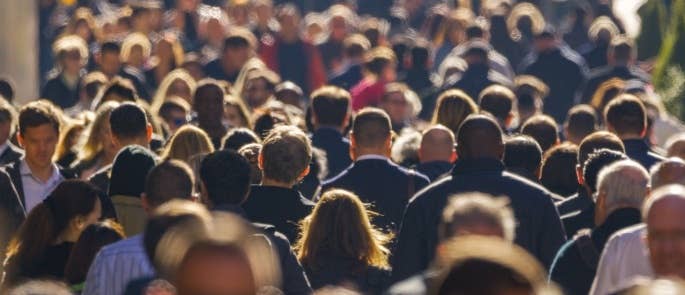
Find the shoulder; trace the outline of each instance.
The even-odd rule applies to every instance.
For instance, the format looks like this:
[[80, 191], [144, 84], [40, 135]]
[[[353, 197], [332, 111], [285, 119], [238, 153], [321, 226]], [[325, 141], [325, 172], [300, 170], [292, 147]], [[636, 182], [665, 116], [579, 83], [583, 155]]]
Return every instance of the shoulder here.
[[101, 259], [120, 259], [127, 256], [135, 254], [140, 254], [145, 255], [143, 244], [143, 240], [141, 235], [137, 235], [114, 243], [106, 246], [102, 248], [98, 255]]

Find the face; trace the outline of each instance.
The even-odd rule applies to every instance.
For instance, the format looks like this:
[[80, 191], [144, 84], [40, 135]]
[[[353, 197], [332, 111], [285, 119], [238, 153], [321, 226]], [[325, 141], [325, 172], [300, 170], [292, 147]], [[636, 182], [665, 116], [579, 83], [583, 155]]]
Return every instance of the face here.
[[392, 122], [399, 123], [405, 121], [409, 112], [409, 108], [408, 103], [403, 93], [399, 92], [395, 92], [388, 95], [388, 97], [382, 102], [381, 106], [388, 114]]
[[250, 50], [247, 46], [242, 48], [229, 48], [224, 51], [224, 63], [227, 68], [234, 71], [239, 71], [243, 66], [249, 59], [251, 54], [250, 55]]
[[299, 17], [296, 15], [283, 15], [279, 20], [281, 27], [281, 32], [282, 36], [288, 39], [293, 39], [297, 37], [299, 29]]
[[230, 105], [225, 105], [224, 110], [224, 119], [231, 125], [229, 126], [238, 127], [246, 127], [246, 124], [240, 115], [240, 112], [237, 107]]
[[52, 160], [58, 140], [59, 135], [58, 133], [51, 124], [44, 124], [39, 126], [26, 128], [25, 132], [19, 135], [19, 141], [25, 151], [26, 161], [34, 166], [41, 167], [47, 167], [52, 164]]
[[186, 118], [187, 114], [183, 111], [179, 109], [174, 109], [169, 112], [169, 114], [165, 120], [165, 121], [169, 127], [172, 134], [176, 132], [176, 130], [187, 123], [187, 119]]
[[256, 293], [253, 276], [248, 263], [244, 258], [237, 255], [232, 255], [216, 249], [191, 249], [186, 256], [177, 275], [178, 280], [175, 283], [179, 295], [244, 295]]
[[166, 95], [167, 97], [172, 96], [178, 96], [182, 98], [188, 102], [188, 103], [192, 104], [191, 95], [191, 91], [187, 84], [183, 81], [179, 79], [178, 79], [173, 82], [172, 83], [168, 89]]
[[271, 95], [273, 95], [273, 91], [269, 89], [267, 82], [264, 79], [258, 78], [247, 81], [245, 88], [243, 92], [243, 96], [246, 100], [250, 107], [254, 108], [262, 106], [268, 100]]
[[221, 43], [224, 37], [225, 33], [224, 29], [220, 22], [216, 19], [211, 19], [211, 20], [207, 22], [207, 37], [209, 41], [210, 42], [214, 44], [219, 43]]
[[271, 19], [272, 15], [272, 10], [270, 6], [266, 5], [258, 5], [260, 6], [256, 7], [254, 11], [255, 11], [258, 21], [262, 23], [266, 23], [267, 22]]
[[120, 59], [118, 53], [111, 52], [107, 52], [102, 54], [100, 63], [101, 71], [106, 75], [110, 77], [117, 75], [119, 71], [120, 67]]
[[72, 74], [78, 74], [82, 66], [80, 52], [79, 54], [78, 50], [74, 50], [64, 53], [64, 54], [62, 58], [62, 67], [65, 72]]
[[80, 21], [77, 25], [74, 33], [82, 38], [87, 41], [91, 39], [91, 31], [88, 25], [85, 21]]
[[0, 122], [0, 144], [3, 144], [9, 139], [11, 131], [11, 121], [7, 120], [6, 122]]
[[382, 69], [381, 76], [382, 80], [386, 82], [393, 82], [397, 79], [396, 66], [393, 64], [389, 64]]
[[340, 16], [338, 16], [331, 19], [330, 23], [331, 37], [335, 40], [341, 41], [346, 37], [347, 33], [347, 26], [346, 22], [344, 18]]
[[678, 198], [667, 198], [659, 201], [653, 205], [647, 218], [647, 242], [650, 254], [650, 260], [655, 273], [659, 276], [668, 276], [670, 275], [685, 278], [685, 245], [685, 221], [683, 213], [685, 210], [685, 201]]
[[125, 61], [130, 65], [136, 67], [142, 67], [144, 63], [143, 49], [139, 46], [134, 46], [131, 50], [129, 56], [128, 61]]

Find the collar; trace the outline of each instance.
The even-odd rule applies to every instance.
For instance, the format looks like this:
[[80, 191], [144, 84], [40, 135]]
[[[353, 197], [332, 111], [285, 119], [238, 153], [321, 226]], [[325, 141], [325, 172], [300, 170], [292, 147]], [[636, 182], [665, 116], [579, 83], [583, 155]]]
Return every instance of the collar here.
[[356, 158], [355, 162], [367, 160], [381, 160], [388, 161], [388, 157], [386, 156], [375, 154], [369, 154], [361, 156], [360, 156]]
[[452, 171], [454, 175], [471, 173], [478, 172], [500, 172], [504, 171], [504, 165], [501, 160], [493, 158], [479, 158], [477, 159], [461, 159], [457, 160], [454, 167]]
[[644, 139], [625, 139], [627, 140], [623, 140], [623, 143], [626, 148], [630, 147], [631, 148], [649, 149], [649, 147], [647, 143], [646, 143]]
[[[25, 157], [21, 159], [19, 171], [21, 176], [30, 176], [34, 178], [31, 170], [26, 161]], [[49, 179], [48, 181], [49, 181], [60, 178], [61, 174], [58, 166], [54, 163], [52, 165], [52, 174]]]

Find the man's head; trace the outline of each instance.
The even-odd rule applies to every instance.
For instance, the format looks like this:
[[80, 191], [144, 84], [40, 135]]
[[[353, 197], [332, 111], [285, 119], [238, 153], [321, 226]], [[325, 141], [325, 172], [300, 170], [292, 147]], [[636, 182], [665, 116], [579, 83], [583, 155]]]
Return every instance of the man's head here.
[[53, 164], [52, 160], [60, 134], [61, 119], [54, 106], [46, 101], [34, 101], [21, 108], [19, 116], [19, 131], [17, 138], [19, 143], [25, 151], [25, 159], [31, 168], [46, 168]]
[[208, 155], [202, 160], [200, 168], [200, 176], [202, 183], [203, 193], [203, 202], [210, 207], [214, 207], [224, 205], [233, 205], [238, 206], [244, 202], [249, 192], [251, 176], [251, 167], [249, 161], [235, 151], [229, 150], [221, 150]]
[[147, 147], [152, 136], [152, 127], [149, 123], [144, 110], [134, 103], [124, 103], [113, 109], [111, 113], [109, 119], [111, 133], [113, 142], [117, 149], [120, 149], [131, 144], [136, 144], [145, 147]]
[[16, 112], [13, 106], [8, 102], [3, 99], [0, 99], [0, 145], [6, 143], [9, 138], [14, 132], [17, 116]]
[[607, 125], [607, 129], [619, 136], [622, 140], [629, 139], [643, 138], [646, 132], [647, 122], [646, 111], [644, 105], [638, 98], [633, 95], [627, 94], [622, 94], [610, 101], [605, 108], [604, 119]]
[[515, 97], [514, 93], [509, 89], [500, 85], [493, 85], [484, 89], [479, 96], [479, 105], [481, 110], [489, 113], [497, 119], [501, 128], [507, 128], [513, 118], [513, 113], [512, 111], [514, 107]]
[[363, 60], [364, 54], [366, 52], [370, 49], [371, 46], [369, 41], [364, 35], [358, 34], [353, 34], [346, 37], [343, 43], [343, 53], [346, 58], [352, 61], [359, 62]]
[[547, 151], [543, 156], [543, 162], [541, 167], [540, 182], [543, 186], [552, 192], [562, 196], [567, 196], [573, 194], [577, 191], [578, 185], [576, 172], [578, 148], [575, 144], [565, 143], [556, 146]]
[[520, 75], [515, 78], [513, 91], [516, 96], [516, 103], [519, 122], [524, 122], [529, 118], [535, 115], [542, 113], [543, 105], [543, 99], [547, 97], [549, 92], [549, 87], [539, 79], [530, 75]]
[[641, 208], [643, 203], [649, 192], [649, 175], [645, 169], [637, 162], [630, 160], [622, 160], [613, 163], [601, 170], [598, 176], [595, 217], [595, 224], [602, 224], [613, 211], [623, 208], [633, 208], [637, 209]]
[[120, 53], [121, 49], [119, 45], [115, 42], [106, 42], [101, 45], [100, 54], [98, 60], [100, 71], [110, 78], [118, 75], [121, 66]]
[[584, 183], [583, 176], [583, 171], [585, 163], [592, 153], [600, 149], [607, 149], [623, 153], [625, 153], [625, 149], [621, 140], [615, 135], [606, 131], [598, 131], [589, 135], [583, 139], [579, 146], [578, 155], [578, 165], [576, 168], [576, 172], [578, 179], [578, 183], [582, 185]]
[[668, 139], [665, 145], [666, 152], [668, 157], [677, 157], [681, 159], [685, 160], [685, 133], [680, 133], [675, 135], [674, 135]]
[[130, 80], [118, 76], [111, 79], [108, 84], [105, 85], [103, 90], [98, 95], [93, 103], [98, 106], [105, 102], [109, 101], [126, 102], [135, 102], [138, 97], [134, 86]]
[[379, 106], [387, 113], [391, 120], [392, 124], [403, 124], [408, 118], [412, 116], [414, 107], [409, 96], [416, 95], [406, 84], [398, 82], [394, 82], [392, 83], [386, 84], [384, 92]]
[[68, 35], [58, 38], [53, 45], [53, 53], [56, 58], [58, 65], [62, 71], [70, 75], [78, 75], [79, 72], [86, 63], [88, 59], [88, 48], [85, 41], [80, 37], [76, 35]]
[[680, 278], [685, 278], [685, 238], [685, 187], [678, 184], [661, 187], [654, 191], [645, 203], [643, 210], [643, 219], [646, 224], [647, 233], [646, 238], [651, 264], [656, 275], [661, 277], [668, 276], [676, 276]]
[[143, 207], [148, 214], [152, 213], [152, 210], [169, 201], [177, 199], [192, 200], [193, 190], [195, 183], [193, 172], [186, 163], [178, 160], [166, 160], [150, 170], [145, 179], [145, 192], [142, 197], [143, 203]]
[[488, 61], [489, 45], [485, 42], [478, 40], [466, 42], [466, 48], [462, 56], [464, 60], [468, 65], [467, 69], [472, 69], [478, 67], [488, 67]]
[[597, 115], [594, 109], [588, 105], [581, 104], [573, 107], [569, 110], [564, 126], [565, 139], [577, 145], [588, 135], [596, 131], [597, 129]]
[[112, 165], [108, 195], [111, 197], [117, 195], [136, 197], [141, 197], [145, 190], [146, 178], [149, 172], [156, 164], [157, 160], [157, 156], [146, 148], [138, 145], [128, 145], [119, 152], [114, 159]]
[[602, 169], [615, 162], [622, 160], [627, 160], [628, 158], [625, 154], [615, 151], [607, 149], [601, 149], [592, 153], [584, 164], [584, 168], [582, 172], [582, 177], [584, 181], [583, 185], [592, 196], [597, 191], [598, 177], [599, 174]]
[[634, 42], [627, 37], [622, 35], [619, 35], [612, 38], [610, 45], [608, 49], [607, 54], [608, 62], [613, 65], [622, 65], [624, 66], [632, 64], [635, 60], [636, 56], [636, 50]]
[[198, 87], [196, 89], [193, 100], [193, 109], [197, 114], [198, 121], [200, 126], [211, 127], [221, 124], [224, 112], [224, 101], [225, 91], [221, 84], [217, 81], [212, 79], [204, 79], [198, 83]]
[[291, 187], [303, 178], [309, 173], [309, 167], [312, 157], [312, 148], [309, 138], [298, 128], [291, 126], [278, 126], [271, 131], [262, 143], [262, 148], [259, 157], [259, 166], [262, 170], [263, 176], [263, 182], [268, 181], [279, 183], [285, 186]]
[[441, 223], [439, 227], [439, 240], [446, 241], [459, 236], [470, 235], [493, 236], [501, 238], [510, 242], [514, 241], [516, 223], [513, 212], [506, 197], [500, 197], [496, 198], [487, 194], [477, 193], [466, 193], [452, 196], [443, 210]]
[[281, 25], [280, 36], [285, 41], [291, 43], [299, 39], [300, 25], [301, 16], [299, 10], [295, 5], [291, 3], [287, 3], [277, 8], [276, 17], [280, 25]]
[[222, 60], [222, 66], [227, 73], [236, 73], [241, 70], [244, 65], [254, 54], [256, 43], [256, 39], [252, 33], [248, 30], [240, 27], [235, 27], [230, 30], [227, 36], [224, 40]]
[[424, 131], [421, 140], [419, 152], [419, 159], [421, 163], [437, 161], [453, 163], [457, 157], [455, 146], [455, 137], [451, 130], [442, 125], [436, 125], [429, 128]]
[[503, 161], [507, 170], [535, 182], [538, 182], [542, 160], [542, 151], [539, 144], [531, 137], [524, 135], [518, 135], [507, 139], [505, 142], [505, 149]]
[[247, 103], [250, 108], [258, 108], [263, 106], [274, 95], [276, 86], [280, 81], [280, 77], [273, 71], [266, 69], [256, 69], [251, 71], [246, 75], [245, 84], [242, 90], [242, 98]]
[[396, 78], [396, 68], [398, 60], [394, 52], [390, 49], [386, 47], [375, 47], [366, 52], [364, 59], [364, 69], [369, 73], [374, 75], [385, 82], [393, 82]]
[[316, 128], [323, 127], [332, 127], [338, 129], [344, 128], [348, 123], [350, 115], [350, 106], [351, 96], [349, 92], [341, 88], [333, 86], [325, 86], [313, 92], [311, 96], [312, 123]]
[[499, 126], [495, 120], [489, 116], [485, 115], [471, 115], [462, 123], [457, 134], [457, 154], [460, 159], [472, 159], [479, 158], [502, 159], [504, 152], [504, 146], [502, 132]]
[[411, 64], [412, 69], [422, 70], [428, 68], [432, 66], [431, 61], [431, 55], [430, 44], [426, 40], [418, 39], [412, 47], [409, 53]]
[[390, 118], [384, 111], [374, 108], [364, 108], [355, 117], [353, 123], [352, 132], [350, 137], [351, 141], [350, 151], [352, 160], [367, 154], [373, 154], [382, 155], [390, 157], [391, 149], [391, 144], [392, 131]]
[[537, 115], [528, 119], [523, 125], [521, 131], [522, 134], [530, 136], [537, 141], [541, 148], [543, 153], [559, 143], [559, 140], [556, 123], [552, 117], [545, 115]]
[[651, 182], [651, 189], [654, 190], [660, 187], [670, 184], [678, 184], [685, 185], [685, 161], [679, 158], [670, 158], [652, 166], [650, 170]]

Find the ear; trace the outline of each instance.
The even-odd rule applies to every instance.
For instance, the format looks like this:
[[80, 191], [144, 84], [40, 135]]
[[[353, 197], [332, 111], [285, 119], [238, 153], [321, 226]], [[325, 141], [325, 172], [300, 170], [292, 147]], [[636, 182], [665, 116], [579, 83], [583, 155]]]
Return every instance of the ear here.
[[152, 209], [150, 205], [149, 201], [145, 193], [141, 193], [141, 204], [143, 209], [146, 213], [147, 215], [151, 215], [153, 210]]
[[450, 157], [450, 163], [455, 163], [457, 161], [458, 157], [456, 150], [457, 149], [453, 149]]
[[510, 125], [513, 120], [514, 116], [514, 113], [512, 112], [510, 112], [507, 116], [504, 122], [505, 127], [509, 128]]
[[24, 141], [23, 137], [20, 132], [17, 132], [16, 136], [17, 140], [18, 144], [19, 142], [20, 147], [24, 148]]
[[354, 135], [351, 131], [349, 139], [350, 141], [349, 155], [351, 160], [354, 161], [356, 160], [356, 141], [353, 135]]
[[579, 166], [581, 165], [576, 165], [576, 173], [577, 181], [579, 185], [583, 185], [584, 183], [583, 172], [581, 167]]
[[298, 177], [298, 182], [305, 178], [309, 173], [310, 171], [310, 166], [307, 166]]
[[311, 113], [310, 122], [313, 126], [317, 126], [318, 124], [318, 119], [316, 114], [312, 109]]
[[640, 137], [643, 138], [646, 136], [647, 132], [647, 126], [646, 123], [643, 127], [641, 134], [640, 132]]
[[263, 170], [263, 164], [264, 160], [263, 158], [263, 154], [260, 150], [260, 152], [258, 156], [258, 166], [260, 170]]
[[146, 139], [148, 143], [151, 141], [153, 132], [153, 129], [151, 124], [147, 123], [146, 128]]
[[209, 208], [213, 207], [213, 205], [209, 199], [207, 190], [206, 186], [203, 181], [201, 181], [199, 182], [200, 186], [200, 202], [204, 204]]

